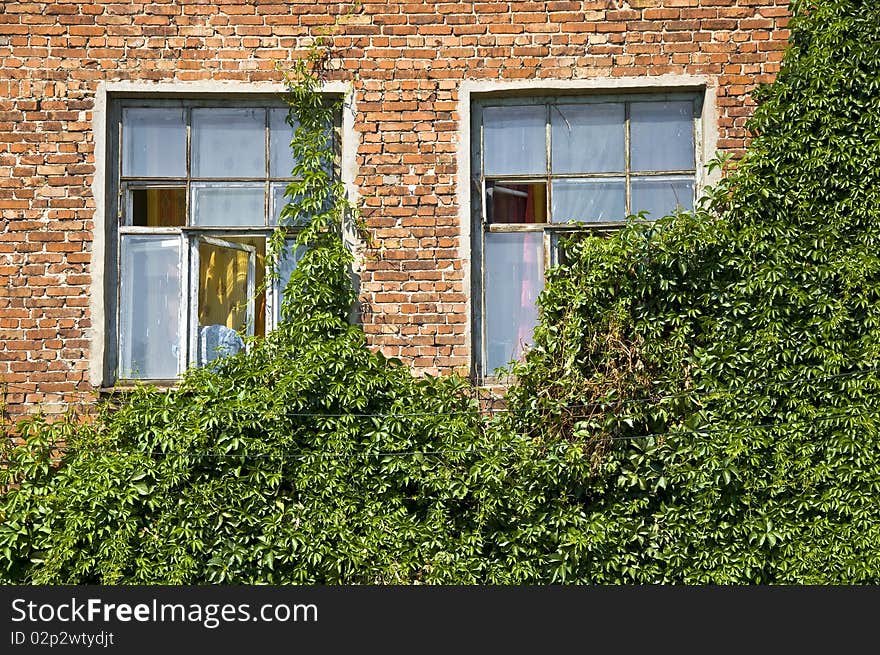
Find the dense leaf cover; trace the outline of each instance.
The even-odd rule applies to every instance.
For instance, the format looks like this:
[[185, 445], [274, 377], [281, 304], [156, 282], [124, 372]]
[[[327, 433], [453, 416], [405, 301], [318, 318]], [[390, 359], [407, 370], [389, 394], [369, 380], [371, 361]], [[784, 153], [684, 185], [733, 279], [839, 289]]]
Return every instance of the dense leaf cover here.
[[880, 302], [880, 9], [867, 3], [835, 0], [812, 4], [793, 22], [791, 45], [776, 83], [755, 93], [759, 105], [749, 126], [757, 135], [740, 165], [708, 196], [701, 211], [627, 229], [613, 239], [586, 239], [569, 245], [569, 265], [554, 272], [542, 301], [543, 317], [532, 355], [517, 371], [520, 385], [511, 391], [521, 419], [516, 428], [576, 441], [590, 440], [603, 452], [601, 483], [587, 507], [589, 529], [575, 529], [576, 541], [567, 551], [572, 575], [578, 579], [734, 583], [757, 582], [877, 582], [880, 578], [880, 450], [878, 446]]
[[174, 391], [139, 390], [105, 406], [91, 422], [48, 422], [38, 416], [16, 427], [22, 441], [5, 443], [0, 504], [0, 581], [30, 583], [614, 583], [860, 583], [880, 581], [880, 378], [880, 11], [855, 0], [832, 0], [804, 7], [792, 24], [791, 46], [776, 83], [759, 90], [750, 149], [695, 212], [631, 225], [612, 237], [573, 238], [566, 246], [566, 263], [553, 271], [541, 300], [543, 317], [527, 360], [516, 365], [506, 411], [482, 416], [474, 389], [462, 378], [414, 377], [404, 365], [368, 350], [362, 330], [347, 320], [354, 295], [350, 279], [351, 254], [336, 235], [349, 210], [341, 186], [328, 174], [333, 149], [322, 135], [334, 109], [316, 101], [315, 78], [302, 73], [291, 89], [300, 127], [292, 144], [299, 169], [286, 219], [305, 213], [316, 217], [298, 238], [308, 249], [285, 292], [285, 326], [213, 368], [189, 371]]

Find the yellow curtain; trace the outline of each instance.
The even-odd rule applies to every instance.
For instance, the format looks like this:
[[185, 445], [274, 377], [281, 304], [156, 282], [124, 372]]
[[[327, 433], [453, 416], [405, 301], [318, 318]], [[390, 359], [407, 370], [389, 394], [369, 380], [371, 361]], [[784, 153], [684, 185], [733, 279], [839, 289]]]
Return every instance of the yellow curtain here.
[[[200, 255], [199, 286], [199, 325], [219, 324], [243, 333], [246, 327], [247, 307], [247, 276], [248, 252], [202, 243], [199, 248]], [[224, 239], [257, 247], [255, 287], [259, 289], [263, 283], [265, 260], [265, 240], [261, 238], [235, 238]], [[254, 335], [265, 335], [265, 292], [261, 292], [255, 299], [255, 316]]]

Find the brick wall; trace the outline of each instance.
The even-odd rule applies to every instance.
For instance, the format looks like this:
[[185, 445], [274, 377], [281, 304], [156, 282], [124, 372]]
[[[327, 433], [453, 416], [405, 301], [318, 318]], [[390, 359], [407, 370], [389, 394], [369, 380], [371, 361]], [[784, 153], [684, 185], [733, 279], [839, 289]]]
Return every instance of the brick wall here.
[[718, 148], [739, 152], [744, 143], [744, 123], [751, 110], [747, 95], [756, 83], [772, 80], [786, 43], [787, 0], [607, 0], [528, 2], [333, 3], [322, 0], [186, 0], [174, 2], [5, 2], [0, 5], [0, 381], [8, 383], [8, 411], [13, 414], [90, 403], [94, 395], [88, 376], [90, 345], [90, 254], [95, 204], [91, 187], [96, 168], [92, 110], [99, 81], [281, 81], [277, 65], [301, 54], [310, 37], [329, 30], [333, 35], [334, 77], [351, 82], [356, 96], [357, 185], [367, 223], [379, 248], [366, 251], [361, 276], [364, 327], [373, 345], [427, 372], [467, 371], [469, 360], [466, 264], [461, 258], [463, 226], [457, 199], [458, 90], [462, 80], [561, 80], [682, 74], [708, 76], [717, 88]]

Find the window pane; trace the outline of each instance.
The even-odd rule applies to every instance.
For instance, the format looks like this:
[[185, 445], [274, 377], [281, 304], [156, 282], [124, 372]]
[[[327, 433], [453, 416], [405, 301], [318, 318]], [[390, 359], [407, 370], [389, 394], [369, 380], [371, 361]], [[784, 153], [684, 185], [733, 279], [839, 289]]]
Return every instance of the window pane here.
[[626, 203], [625, 178], [604, 178], [602, 179], [574, 179], [554, 181], [552, 185], [552, 223], [564, 223], [572, 220], [579, 221], [623, 221], [626, 216]]
[[542, 182], [523, 184], [495, 181], [486, 181], [486, 210], [487, 221], [491, 223], [546, 223], [546, 184]]
[[496, 369], [521, 356], [525, 345], [530, 344], [538, 313], [536, 300], [543, 287], [543, 233], [485, 233], [485, 269], [484, 273], [486, 308], [485, 322], [486, 348], [486, 373], [490, 374]]
[[182, 187], [176, 188], [134, 188], [130, 190], [129, 199], [129, 224], [134, 226], [153, 227], [180, 227], [186, 225], [186, 189]]
[[668, 215], [677, 208], [688, 210], [693, 209], [694, 187], [693, 178], [663, 176], [665, 177], [644, 177], [632, 179], [632, 213], [635, 214], [642, 210], [649, 211], [648, 218], [655, 219]]
[[249, 266], [252, 254], [246, 251], [221, 246], [201, 241], [199, 245], [199, 266], [198, 309], [199, 335], [198, 358], [199, 365], [209, 362], [220, 356], [235, 354], [244, 348], [244, 342], [240, 334], [253, 334], [253, 326], [248, 325], [248, 305], [254, 282], [250, 275]]
[[261, 336], [266, 335], [266, 320], [267, 316], [266, 303], [266, 292], [263, 286], [265, 280], [266, 264], [266, 240], [265, 236], [239, 237], [232, 237], [223, 235], [222, 241], [248, 246], [254, 249], [255, 257], [255, 276], [254, 280], [255, 290], [253, 294], [254, 318], [253, 334]]
[[181, 293], [181, 279], [179, 249], [179, 239], [150, 236], [122, 235], [121, 240], [120, 310], [119, 341], [119, 369], [121, 378], [162, 379], [174, 379], [178, 372], [178, 356], [181, 343], [179, 312]]
[[270, 176], [275, 177], [290, 177], [294, 162], [290, 144], [294, 135], [295, 127], [289, 126], [286, 120], [288, 113], [288, 109], [270, 109]]
[[695, 166], [694, 129], [693, 103], [688, 101], [676, 102], [633, 102], [630, 109], [631, 125], [631, 169], [637, 171], [657, 171], [692, 170]]
[[272, 205], [270, 213], [270, 225], [278, 225], [280, 220], [280, 214], [282, 210], [288, 203], [290, 199], [285, 194], [288, 183], [271, 183], [271, 201]]
[[552, 172], [562, 173], [623, 172], [625, 168], [624, 107], [622, 103], [593, 103], [585, 104], [551, 106]]
[[483, 138], [485, 175], [540, 174], [546, 173], [546, 137], [545, 133], [546, 109], [544, 105], [489, 107], [483, 110]]
[[306, 249], [301, 246], [297, 246], [294, 241], [286, 241], [286, 255], [278, 261], [278, 271], [279, 277], [276, 283], [276, 296], [279, 300], [276, 303], [276, 323], [282, 322], [282, 309], [284, 302], [284, 292], [293, 272], [305, 253]]
[[125, 108], [122, 114], [123, 131], [122, 136], [123, 146], [122, 175], [142, 177], [186, 177], [186, 129], [183, 109], [167, 108]]
[[263, 184], [239, 183], [194, 183], [192, 187], [193, 201], [193, 224], [199, 226], [264, 226], [264, 207], [265, 189]]
[[238, 108], [234, 109], [206, 108], [192, 110], [192, 174], [197, 177], [265, 177], [266, 170], [265, 123], [265, 114], [263, 109]]

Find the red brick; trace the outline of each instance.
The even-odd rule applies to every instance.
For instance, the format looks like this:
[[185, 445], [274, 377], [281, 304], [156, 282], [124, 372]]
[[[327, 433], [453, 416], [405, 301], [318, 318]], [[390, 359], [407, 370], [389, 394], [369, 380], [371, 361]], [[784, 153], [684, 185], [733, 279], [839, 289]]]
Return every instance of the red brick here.
[[459, 134], [458, 89], [462, 80], [540, 79], [555, 80], [671, 74], [706, 75], [718, 88], [718, 148], [740, 155], [746, 143], [745, 121], [754, 109], [748, 95], [757, 83], [774, 78], [788, 36], [786, 3], [768, 0], [521, 1], [366, 3], [350, 13], [336, 1], [277, 2], [148, 3], [99, 0], [87, 3], [56, 0], [44, 3], [6, 2], [0, 17], [0, 193], [0, 328], [13, 332], [0, 342], [0, 380], [15, 375], [32, 390], [10, 398], [11, 413], [27, 411], [30, 402], [49, 401], [58, 407], [83, 399], [77, 389], [87, 390], [94, 199], [90, 184], [104, 163], [96, 162], [92, 111], [98, 82], [141, 81], [169, 83], [193, 80], [282, 81], [277, 65], [302, 55], [307, 38], [328, 31], [336, 49], [332, 78], [351, 81], [356, 91], [357, 183], [367, 227], [385, 251], [365, 248], [361, 276], [365, 331], [372, 346], [400, 357], [424, 373], [468, 372], [470, 352], [464, 257], [469, 251], [459, 213], [456, 163]]

